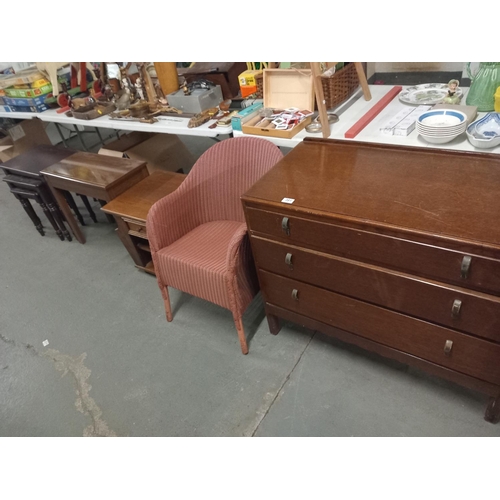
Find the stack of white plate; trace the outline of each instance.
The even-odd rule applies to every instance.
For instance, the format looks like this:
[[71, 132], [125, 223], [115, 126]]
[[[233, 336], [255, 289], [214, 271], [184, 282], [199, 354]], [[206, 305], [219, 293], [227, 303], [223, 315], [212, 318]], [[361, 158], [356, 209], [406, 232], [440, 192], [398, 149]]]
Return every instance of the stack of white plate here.
[[416, 126], [417, 132], [421, 135], [423, 139], [430, 143], [437, 144], [443, 144], [451, 141], [466, 131], [467, 123], [467, 117], [465, 113], [459, 111], [448, 109], [441, 110], [431, 110], [424, 113], [417, 118]]

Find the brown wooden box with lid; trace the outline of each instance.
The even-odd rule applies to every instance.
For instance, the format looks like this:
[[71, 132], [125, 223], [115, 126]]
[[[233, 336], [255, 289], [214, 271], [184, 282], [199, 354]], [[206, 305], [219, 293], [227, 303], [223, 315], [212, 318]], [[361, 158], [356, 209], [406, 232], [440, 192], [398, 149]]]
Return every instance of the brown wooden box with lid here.
[[500, 158], [494, 154], [396, 146], [307, 138], [287, 155], [242, 197], [250, 237], [271, 332], [279, 333], [279, 318], [293, 321], [392, 358], [408, 363], [491, 396], [485, 416], [490, 421], [498, 421], [500, 410], [500, 227], [496, 222], [500, 209]]

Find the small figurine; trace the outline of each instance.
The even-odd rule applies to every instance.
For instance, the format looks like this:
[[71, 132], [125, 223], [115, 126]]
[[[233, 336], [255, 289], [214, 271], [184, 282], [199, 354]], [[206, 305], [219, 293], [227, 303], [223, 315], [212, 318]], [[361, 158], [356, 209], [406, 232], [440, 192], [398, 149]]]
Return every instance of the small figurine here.
[[131, 93], [130, 88], [126, 87], [125, 89], [121, 91], [121, 92], [117, 97], [115, 101], [116, 109], [119, 110], [124, 110], [128, 109], [131, 103]]
[[461, 100], [461, 96], [457, 95], [457, 90], [459, 85], [459, 81], [455, 79], [452, 79], [448, 84], [448, 93], [446, 97], [444, 98], [443, 102], [449, 104], [459, 104]]
[[125, 76], [121, 81], [122, 81], [122, 89], [130, 89], [130, 85], [128, 80]]
[[143, 92], [142, 82], [140, 77], [138, 77], [135, 82], [135, 86], [137, 93], [139, 96], [140, 100], [144, 100], [144, 90]]
[[110, 84], [106, 84], [104, 88], [104, 92], [103, 93], [106, 99], [106, 100], [110, 102], [114, 100], [114, 93], [112, 88]]

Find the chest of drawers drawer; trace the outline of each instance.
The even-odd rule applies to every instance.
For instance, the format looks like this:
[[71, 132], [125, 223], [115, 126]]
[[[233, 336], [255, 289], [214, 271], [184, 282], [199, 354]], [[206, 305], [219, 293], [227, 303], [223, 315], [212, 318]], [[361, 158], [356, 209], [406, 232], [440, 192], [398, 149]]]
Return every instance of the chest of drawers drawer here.
[[251, 208], [246, 208], [248, 223], [252, 233], [294, 245], [369, 263], [468, 288], [492, 294], [500, 295], [500, 260], [426, 244], [376, 233], [333, 224], [321, 222], [287, 214]]
[[418, 277], [367, 264], [253, 236], [252, 241], [253, 252], [258, 268], [345, 295], [375, 304], [441, 325], [500, 342], [500, 298], [438, 282], [424, 280]]
[[265, 271], [261, 270], [259, 275], [263, 289], [264, 299], [270, 303], [358, 335], [459, 372], [500, 385], [500, 345], [474, 337], [371, 304]]

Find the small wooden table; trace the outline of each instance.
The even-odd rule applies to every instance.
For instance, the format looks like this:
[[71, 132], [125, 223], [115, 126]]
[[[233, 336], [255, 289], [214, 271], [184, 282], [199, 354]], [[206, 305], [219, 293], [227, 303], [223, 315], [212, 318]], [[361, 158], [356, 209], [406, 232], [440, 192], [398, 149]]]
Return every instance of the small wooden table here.
[[77, 241], [83, 244], [86, 240], [72, 213], [64, 195], [65, 190], [96, 198], [103, 204], [110, 201], [143, 179], [148, 176], [147, 163], [142, 161], [111, 157], [92, 153], [78, 152], [46, 168], [41, 171], [56, 199]]
[[103, 212], [114, 216], [118, 226], [118, 235], [138, 268], [155, 275], [146, 231], [146, 219], [150, 208], [157, 201], [175, 191], [187, 176], [182, 174], [164, 171], [155, 171], [148, 177], [144, 179], [102, 207]]

